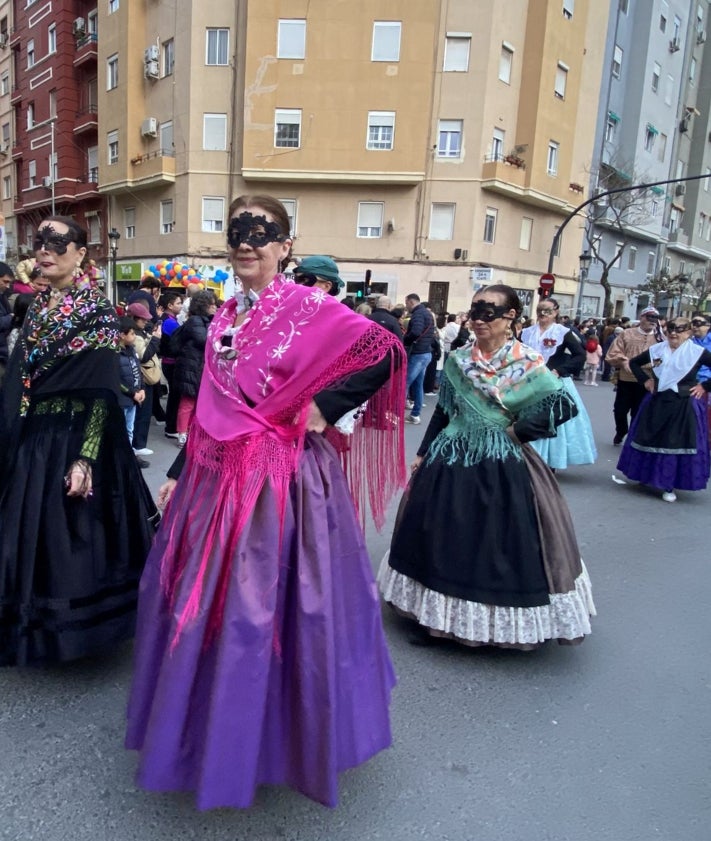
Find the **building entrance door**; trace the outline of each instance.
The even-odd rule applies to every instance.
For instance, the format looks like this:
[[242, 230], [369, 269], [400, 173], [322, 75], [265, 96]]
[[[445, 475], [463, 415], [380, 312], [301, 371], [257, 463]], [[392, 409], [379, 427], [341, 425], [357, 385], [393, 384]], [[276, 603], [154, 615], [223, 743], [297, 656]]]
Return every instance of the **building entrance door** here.
[[428, 302], [430, 308], [435, 315], [443, 314], [447, 312], [449, 286], [449, 282], [429, 282]]

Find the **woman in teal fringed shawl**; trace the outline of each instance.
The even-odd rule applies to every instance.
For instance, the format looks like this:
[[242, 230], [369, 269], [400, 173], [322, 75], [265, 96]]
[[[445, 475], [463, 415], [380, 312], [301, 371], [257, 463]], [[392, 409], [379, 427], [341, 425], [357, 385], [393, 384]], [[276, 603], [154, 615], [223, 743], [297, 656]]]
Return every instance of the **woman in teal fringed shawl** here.
[[444, 369], [438, 404], [412, 467], [412, 477], [401, 504], [389, 553], [384, 557], [378, 580], [386, 601], [419, 624], [413, 642], [429, 642], [434, 637], [450, 638], [468, 645], [492, 645], [530, 650], [553, 638], [562, 643], [579, 643], [590, 630], [590, 616], [595, 613], [588, 573], [580, 557], [570, 515], [552, 472], [527, 442], [556, 436], [556, 428], [576, 414], [576, 406], [539, 354], [512, 337], [511, 325], [521, 313], [521, 304], [514, 290], [502, 284], [484, 288], [474, 297], [470, 318], [475, 341], [450, 354]]

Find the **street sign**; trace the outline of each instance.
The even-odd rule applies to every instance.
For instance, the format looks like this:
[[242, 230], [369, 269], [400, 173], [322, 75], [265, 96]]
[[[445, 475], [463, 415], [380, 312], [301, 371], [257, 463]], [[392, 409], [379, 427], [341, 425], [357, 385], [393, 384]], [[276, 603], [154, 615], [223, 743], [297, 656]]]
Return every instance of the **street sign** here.
[[555, 284], [555, 275], [547, 273], [540, 276], [539, 286], [544, 289], [552, 289]]

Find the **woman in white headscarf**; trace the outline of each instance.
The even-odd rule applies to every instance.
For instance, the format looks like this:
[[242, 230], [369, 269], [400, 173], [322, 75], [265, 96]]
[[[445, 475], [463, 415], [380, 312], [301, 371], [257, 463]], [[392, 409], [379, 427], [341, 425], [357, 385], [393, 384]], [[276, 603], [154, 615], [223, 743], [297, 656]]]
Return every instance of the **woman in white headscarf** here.
[[[630, 360], [630, 368], [639, 382], [643, 384], [649, 393], [644, 399], [633, 421], [618, 462], [618, 468], [629, 478], [660, 489], [665, 502], [676, 502], [675, 489], [698, 490], [706, 488], [710, 473], [708, 424], [703, 397], [711, 388], [711, 378], [697, 383], [698, 370], [711, 364], [711, 352], [691, 341], [691, 324], [688, 318], [679, 317], [666, 324], [667, 338]], [[643, 367], [652, 365], [652, 376]]]

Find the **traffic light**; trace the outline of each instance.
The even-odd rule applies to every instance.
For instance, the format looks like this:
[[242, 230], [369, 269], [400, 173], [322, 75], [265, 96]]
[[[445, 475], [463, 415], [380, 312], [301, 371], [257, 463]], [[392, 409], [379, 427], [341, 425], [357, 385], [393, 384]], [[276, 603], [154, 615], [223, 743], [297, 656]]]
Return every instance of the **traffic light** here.
[[552, 291], [550, 287], [539, 287], [538, 291], [539, 299], [544, 300], [550, 297]]

